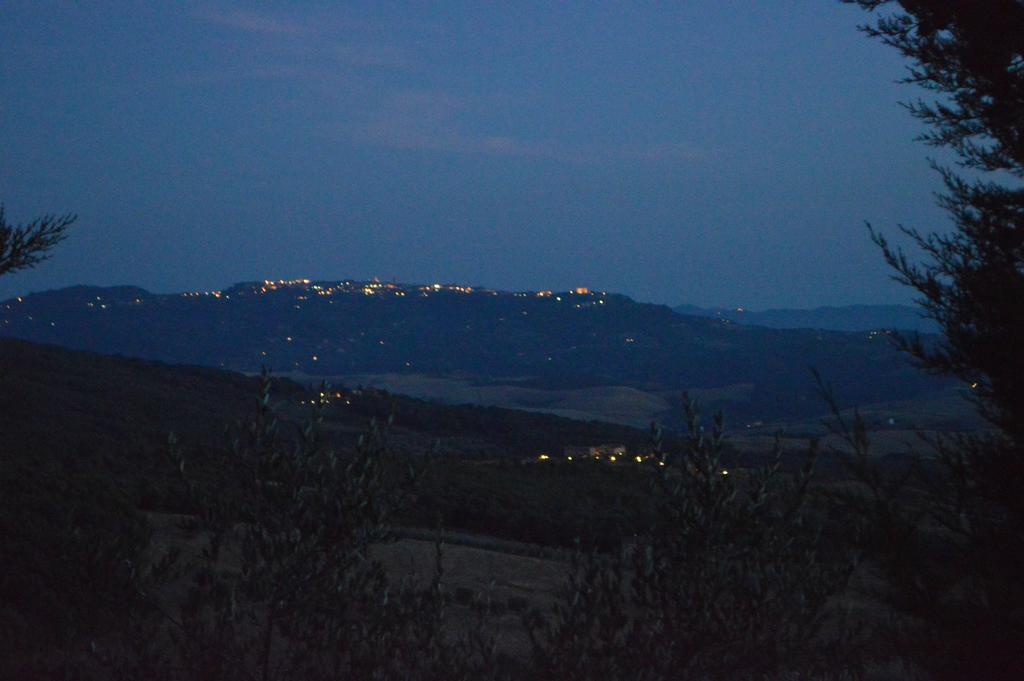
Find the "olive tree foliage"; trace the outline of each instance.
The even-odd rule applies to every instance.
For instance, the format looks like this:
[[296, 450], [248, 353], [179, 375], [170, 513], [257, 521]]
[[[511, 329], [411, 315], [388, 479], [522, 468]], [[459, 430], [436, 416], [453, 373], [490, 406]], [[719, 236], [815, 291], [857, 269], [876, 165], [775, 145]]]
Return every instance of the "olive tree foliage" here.
[[[123, 582], [117, 574], [128, 559], [138, 556], [145, 532], [142, 521], [100, 480], [75, 480], [53, 471], [42, 471], [4, 457], [0, 465], [0, 578], [0, 676], [32, 676], [49, 665], [69, 671], [82, 633], [103, 624], [114, 603], [123, 596]], [[49, 257], [49, 251], [63, 240], [76, 215], [44, 215], [25, 224], [8, 224], [4, 204], [0, 204], [0, 276], [31, 268]], [[41, 661], [48, 647], [60, 660], [48, 665]], [[96, 529], [100, 520], [119, 526], [111, 533]], [[79, 580], [89, 584], [89, 589], [82, 589]], [[104, 498], [105, 504], [96, 504], [96, 497]]]
[[985, 415], [1020, 447], [1024, 446], [1024, 359], [1018, 342], [1024, 333], [1024, 4], [1018, 0], [843, 0], [879, 14], [875, 23], [862, 28], [867, 34], [898, 50], [910, 62], [905, 82], [937, 94], [935, 101], [913, 101], [905, 107], [930, 128], [920, 138], [929, 145], [952, 149], [959, 164], [973, 175], [969, 180], [936, 164], [946, 187], [939, 200], [953, 221], [951, 233], [931, 233], [912, 228], [902, 229], [925, 254], [924, 262], [915, 262], [878, 232], [872, 232], [898, 280], [914, 289], [925, 312], [939, 323], [944, 339], [938, 347], [928, 347], [914, 339], [904, 339], [903, 344], [925, 368], [958, 376], [973, 387], [971, 396]]
[[722, 415], [716, 415], [709, 432], [704, 432], [695, 402], [685, 399], [688, 435], [682, 452], [659, 455], [661, 461], [652, 472], [660, 500], [659, 521], [618, 556], [578, 555], [568, 583], [550, 618], [536, 618], [531, 627], [538, 670], [551, 679], [727, 679], [780, 677], [785, 674], [830, 671], [845, 640], [834, 626], [828, 634], [824, 626], [837, 614], [828, 607], [828, 599], [844, 589], [856, 564], [855, 555], [842, 551], [829, 554], [821, 547], [821, 524], [808, 505], [816, 449], [812, 443], [803, 468], [796, 475], [782, 473], [779, 443], [766, 464], [758, 469], [727, 471], [722, 462], [724, 435]]
[[58, 215], [45, 215], [35, 219], [26, 224], [11, 224], [6, 221], [4, 205], [0, 204], [0, 276], [31, 268], [49, 257], [49, 252], [67, 236], [67, 231], [71, 224], [75, 222], [76, 216], [72, 214]]
[[876, 638], [885, 644], [887, 654], [900, 659], [934, 679], [1018, 679], [1024, 670], [1024, 612], [1020, 579], [1022, 565], [1020, 516], [995, 500], [982, 477], [998, 477], [985, 468], [1002, 449], [994, 448], [991, 441], [968, 434], [920, 435], [920, 443], [927, 456], [913, 455], [897, 469], [882, 469], [871, 435], [859, 414], [844, 415], [828, 387], [820, 384], [834, 418], [827, 424], [844, 445], [829, 452], [843, 464], [849, 481], [830, 490], [830, 495], [841, 515], [849, 520], [849, 536], [881, 576], [866, 593], [885, 605], [891, 617], [880, 625]]
[[309, 421], [295, 437], [285, 437], [270, 401], [270, 377], [263, 372], [257, 414], [241, 429], [217, 466], [214, 481], [191, 478], [189, 463], [179, 447], [171, 448], [174, 460], [190, 490], [196, 514], [185, 528], [201, 537], [201, 549], [192, 561], [178, 560], [177, 574], [187, 587], [155, 586], [147, 602], [158, 614], [143, 645], [133, 646], [140, 653], [119, 666], [125, 676], [177, 679], [370, 679], [465, 678], [486, 654], [445, 634], [440, 542], [433, 571], [397, 585], [390, 582], [373, 548], [392, 539], [389, 518], [415, 484], [421, 470], [391, 455], [382, 428], [373, 423], [352, 452], [339, 451], [324, 444], [319, 431], [328, 390], [322, 389]]
[[[843, 426], [858, 456], [847, 458], [848, 468], [870, 489], [868, 508], [879, 556], [895, 589], [893, 604], [930, 623], [943, 645], [924, 646], [919, 657], [940, 677], [1019, 678], [1024, 669], [1024, 558], [1024, 356], [1020, 349], [1024, 331], [1024, 3], [1019, 0], [843, 0], [877, 14], [875, 22], [862, 30], [903, 54], [910, 61], [906, 82], [936, 94], [935, 100], [907, 103], [909, 112], [928, 126], [923, 142], [952, 150], [962, 171], [936, 165], [946, 187], [939, 200], [953, 221], [953, 230], [942, 234], [902, 228], [925, 255], [918, 263], [876, 231], [871, 232], [898, 280], [914, 289], [925, 312], [939, 323], [943, 335], [937, 344], [927, 344], [915, 337], [899, 337], [899, 344], [926, 369], [957, 376], [970, 386], [966, 393], [995, 428], [988, 434], [930, 439], [930, 456], [895, 482], [880, 473], [870, 457], [868, 436], [855, 423]], [[893, 531], [905, 533], [899, 542]]]
[[[80, 476], [32, 461], [0, 459], [0, 679], [70, 678], [81, 667], [84, 647], [95, 636], [120, 627], [122, 615], [136, 599], [130, 573], [149, 542], [149, 529], [144, 519], [122, 495], [115, 484], [100, 477]], [[77, 678], [91, 678], [79, 670]]]

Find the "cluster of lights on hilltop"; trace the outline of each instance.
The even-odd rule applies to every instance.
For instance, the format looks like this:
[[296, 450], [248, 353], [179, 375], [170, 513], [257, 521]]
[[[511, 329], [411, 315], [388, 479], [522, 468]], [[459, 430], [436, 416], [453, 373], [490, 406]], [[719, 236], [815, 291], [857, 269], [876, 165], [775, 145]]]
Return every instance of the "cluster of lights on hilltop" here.
[[[300, 303], [318, 298], [328, 298], [338, 295], [350, 295], [406, 297], [413, 294], [423, 297], [446, 294], [501, 296], [524, 298], [534, 297], [563, 303], [563, 295], [568, 296], [576, 309], [580, 309], [605, 304], [606, 292], [591, 291], [588, 287], [576, 287], [559, 296], [550, 290], [509, 292], [454, 284], [408, 285], [381, 282], [376, 278], [369, 282], [349, 280], [333, 283], [315, 283], [309, 278], [271, 280], [237, 285], [225, 291], [217, 290], [201, 290], [185, 292], [175, 295], [188, 300], [229, 300], [276, 293], [293, 293], [296, 301], [294, 308], [302, 310]], [[145, 302], [142, 297], [134, 297], [131, 301], [105, 300], [100, 295], [83, 303], [88, 309], [107, 310], [125, 305], [140, 306]], [[306, 361], [318, 366], [323, 357], [318, 353], [309, 355]], [[259, 352], [260, 358], [270, 358], [267, 348]], [[32, 315], [26, 315], [27, 322], [36, 322]], [[10, 325], [12, 320], [4, 318], [1, 324]], [[300, 361], [296, 359], [293, 363], [296, 369], [301, 366]], [[291, 344], [294, 339], [289, 335], [284, 341]], [[24, 299], [20, 296], [15, 299], [17, 303], [23, 303]], [[12, 305], [8, 302], [3, 308], [13, 310]], [[529, 315], [528, 310], [520, 310], [521, 315]], [[576, 303], [571, 298], [586, 299]], [[56, 326], [56, 322], [49, 321], [49, 326]], [[386, 345], [382, 338], [377, 345]], [[404, 366], [411, 367], [412, 363], [407, 361]], [[554, 357], [548, 356], [547, 361], [553, 361]], [[329, 304], [333, 304], [334, 300], [325, 300]]]
[[[371, 281], [346, 280], [335, 283], [317, 283], [307, 278], [270, 280], [234, 286], [227, 291], [217, 290], [199, 290], [183, 292], [175, 295], [187, 300], [228, 300], [277, 293], [293, 293], [296, 301], [295, 308], [302, 309], [300, 303], [319, 298], [326, 299], [339, 295], [359, 295], [377, 297], [405, 297], [409, 296], [428, 297], [445, 294], [479, 295], [547, 299], [560, 303], [565, 301], [565, 295], [577, 310], [599, 305], [606, 305], [607, 292], [593, 291], [587, 287], [575, 287], [560, 295], [550, 290], [508, 292], [455, 284], [405, 285], [389, 282], [382, 282], [376, 278]], [[93, 300], [83, 302], [88, 309], [106, 310], [126, 304], [140, 307], [145, 301], [138, 296], [129, 301], [105, 300], [99, 295]], [[21, 296], [14, 300], [19, 303], [25, 302]], [[12, 311], [11, 303], [7, 303], [4, 308]], [[521, 310], [522, 316], [529, 313], [525, 310]], [[9, 324], [10, 320], [4, 319], [3, 324]], [[326, 300], [330, 305], [334, 300]], [[30, 315], [27, 320], [34, 321]]]
[[231, 296], [223, 294], [223, 292], [218, 290], [212, 290], [210, 291], [195, 291], [182, 293], [181, 296], [185, 298], [211, 297], [219, 299], [223, 297], [228, 299]]
[[[367, 282], [345, 281], [326, 286], [312, 283], [309, 279], [266, 281], [254, 291], [263, 294], [290, 288], [299, 288], [322, 297], [327, 297], [339, 294], [361, 294], [369, 296], [391, 294], [402, 298], [413, 292], [427, 295], [444, 291], [468, 294], [476, 292], [498, 293], [494, 291], [455, 284], [435, 284], [408, 288], [399, 284], [382, 282], [377, 279]], [[304, 300], [308, 298], [300, 296]]]
[[[453, 284], [444, 285], [436, 283], [432, 285], [422, 286], [417, 287], [417, 290], [422, 293], [446, 291], [455, 292], [466, 294], [470, 294], [474, 292], [474, 288], [472, 287], [464, 286]], [[483, 290], [486, 292], [490, 293], [490, 290]]]
[[[368, 296], [392, 295], [402, 297], [415, 293], [422, 297], [428, 297], [432, 294], [450, 293], [488, 295], [492, 296], [509, 295], [516, 297], [552, 298], [557, 302], [562, 302], [564, 298], [550, 290], [508, 293], [486, 288], [478, 288], [457, 284], [435, 284], [408, 286], [387, 282], [382, 282], [377, 279], [367, 282], [347, 280], [332, 284], [315, 283], [308, 278], [294, 279], [264, 280], [245, 289], [235, 291], [238, 295], [255, 294], [260, 295], [292, 290], [297, 293], [296, 300], [308, 300], [311, 295], [322, 297], [349, 294], [360, 294]], [[597, 292], [583, 286], [568, 290], [567, 295], [593, 297], [597, 300], [590, 303], [576, 304], [578, 308], [591, 304], [605, 304], [606, 292]], [[218, 290], [194, 291], [179, 294], [185, 298], [230, 298], [230, 295]]]
[[266, 293], [278, 290], [278, 289], [302, 286], [307, 286], [311, 284], [311, 280], [307, 279], [294, 279], [292, 280], [278, 280], [274, 281], [270, 280], [264, 280], [260, 289], [260, 293]]

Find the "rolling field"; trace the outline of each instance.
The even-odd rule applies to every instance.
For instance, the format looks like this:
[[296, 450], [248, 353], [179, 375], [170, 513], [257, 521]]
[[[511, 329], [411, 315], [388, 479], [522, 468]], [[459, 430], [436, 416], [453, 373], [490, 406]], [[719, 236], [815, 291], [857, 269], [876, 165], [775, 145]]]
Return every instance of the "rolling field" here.
[[[492, 406], [553, 414], [584, 421], [596, 420], [646, 429], [653, 422], [678, 426], [678, 395], [661, 392], [649, 392], [625, 386], [610, 386], [557, 390], [527, 388], [513, 384], [479, 385], [467, 378], [412, 374], [365, 374], [325, 377], [289, 373], [299, 383], [316, 383], [323, 379], [350, 386], [361, 385], [442, 403]], [[983, 430], [986, 425], [958, 388], [948, 388], [916, 399], [866, 404], [857, 409], [870, 431], [875, 434], [880, 451], [892, 452], [920, 442], [919, 433]], [[797, 438], [829, 436], [824, 418], [798, 420], [742, 423], [732, 419], [729, 405], [747, 403], [754, 389], [754, 384], [737, 384], [713, 389], [698, 388], [687, 391], [702, 404], [706, 413], [721, 407], [725, 414], [727, 431], [736, 444], [745, 449], [770, 447], [771, 436], [778, 431]], [[852, 423], [853, 408], [842, 410], [843, 418]], [[838, 443], [839, 438], [830, 438], [828, 443]]]
[[645, 428], [653, 421], [662, 419], [671, 408], [669, 401], [661, 395], [625, 386], [607, 386], [560, 390], [548, 390], [522, 387], [514, 384], [476, 385], [470, 379], [416, 374], [362, 374], [322, 377], [291, 373], [290, 377], [301, 383], [317, 382], [323, 378], [330, 382], [353, 386], [359, 385], [372, 387], [394, 393], [449, 404], [469, 404], [507, 408], [546, 413], [586, 421], [594, 420]]
[[[568, 561], [522, 555], [522, 551], [499, 551], [468, 545], [487, 538], [448, 536], [442, 547], [443, 587], [448, 597], [448, 615], [454, 634], [464, 633], [478, 625], [478, 619], [469, 602], [477, 595], [488, 598], [494, 606], [494, 614], [487, 620], [494, 633], [498, 652], [521, 660], [529, 655], [530, 642], [521, 624], [521, 616], [530, 609], [548, 612], [568, 573]], [[433, 576], [436, 558], [436, 546], [433, 540], [403, 537], [374, 547], [373, 558], [380, 561], [392, 583], [410, 582], [414, 585], [426, 585]], [[152, 553], [156, 556], [173, 547], [181, 550], [183, 564], [198, 558], [202, 547], [196, 535], [181, 528], [180, 523], [185, 517], [180, 515], [149, 513], [147, 518], [154, 530]], [[180, 601], [187, 586], [183, 580], [164, 587], [163, 594], [168, 602]], [[222, 566], [227, 569], [238, 569], [241, 563], [235, 551], [225, 550]]]

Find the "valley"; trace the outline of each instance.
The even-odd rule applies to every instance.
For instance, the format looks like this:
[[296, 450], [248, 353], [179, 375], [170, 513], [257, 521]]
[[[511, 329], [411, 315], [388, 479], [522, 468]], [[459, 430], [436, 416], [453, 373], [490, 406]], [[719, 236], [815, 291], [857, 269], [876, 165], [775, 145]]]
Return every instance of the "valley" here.
[[411, 285], [378, 282], [289, 280], [238, 284], [222, 290], [156, 295], [135, 287], [77, 287], [28, 295], [0, 303], [0, 335], [102, 353], [252, 372], [264, 367], [308, 381], [324, 377], [452, 403], [471, 403], [541, 411], [587, 420], [596, 419], [644, 427], [655, 419], [675, 427], [681, 393], [699, 396], [708, 409], [725, 409], [738, 424], [775, 423], [818, 418], [825, 414], [810, 371], [820, 371], [843, 406], [935, 399], [956, 385], [916, 370], [891, 344], [884, 330], [862, 333], [746, 326], [728, 320], [681, 315], [664, 306], [640, 303], [621, 295], [587, 290], [506, 292], [452, 284]]

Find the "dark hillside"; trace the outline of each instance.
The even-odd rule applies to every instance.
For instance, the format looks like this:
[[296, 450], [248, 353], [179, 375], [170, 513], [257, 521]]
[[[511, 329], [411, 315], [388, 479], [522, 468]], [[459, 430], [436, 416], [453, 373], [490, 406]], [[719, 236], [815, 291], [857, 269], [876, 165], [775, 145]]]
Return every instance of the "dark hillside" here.
[[673, 307], [679, 314], [729, 320], [736, 323], [781, 329], [822, 329], [835, 331], [862, 332], [884, 329], [892, 329], [931, 334], [939, 333], [938, 325], [933, 320], [923, 317], [920, 308], [903, 305], [864, 305], [830, 306], [807, 309], [782, 309], [750, 310], [742, 307], [730, 308], [703, 308], [689, 304]]
[[[491, 407], [441, 405], [374, 390], [334, 386], [325, 415], [324, 434], [342, 449], [349, 446], [372, 418], [382, 420], [395, 415], [389, 438], [395, 450], [415, 457], [429, 455], [428, 471], [415, 504], [402, 519], [405, 524], [432, 527], [440, 517], [446, 527], [534, 543], [569, 546], [575, 537], [612, 544], [639, 514], [649, 513], [647, 478], [632, 457], [650, 450], [647, 432], [622, 426]], [[229, 371], [99, 355], [0, 338], [0, 430], [4, 435], [2, 458], [9, 484], [32, 478], [75, 489], [115, 489], [118, 502], [153, 510], [182, 511], [174, 473], [166, 454], [168, 433], [175, 431], [199, 471], [209, 468], [212, 454], [227, 442], [225, 428], [252, 414], [257, 394], [257, 379]], [[286, 429], [304, 420], [312, 389], [284, 379], [276, 379], [272, 396]], [[631, 454], [617, 464], [562, 460], [565, 446], [623, 444]], [[747, 451], [730, 456], [730, 465], [759, 464], [765, 453]], [[551, 461], [537, 461], [541, 453], [550, 454]], [[797, 466], [798, 455], [785, 460]]]
[[[0, 414], [7, 447], [11, 450], [48, 456], [58, 453], [73, 457], [88, 452], [101, 455], [112, 450], [165, 444], [171, 430], [186, 438], [207, 442], [222, 432], [225, 425], [247, 413], [255, 399], [257, 380], [240, 374], [196, 366], [173, 366], [144, 360], [71, 351], [63, 348], [5, 339], [0, 342]], [[299, 386], [281, 381], [277, 387], [282, 398], [298, 395]]]
[[[165, 456], [168, 434], [173, 431], [184, 445], [206, 449], [223, 445], [227, 440], [225, 428], [251, 414], [257, 400], [257, 379], [228, 371], [98, 355], [2, 338], [0, 342], [0, 432], [4, 433], [4, 457], [39, 464], [93, 471], [135, 485], [156, 483], [170, 474]], [[546, 452], [560, 453], [565, 446], [619, 443], [634, 449], [645, 446], [646, 433], [619, 425], [581, 422], [554, 416], [489, 407], [445, 406], [371, 390], [352, 390], [336, 385], [326, 415], [325, 431], [342, 447], [351, 442], [373, 418], [383, 421], [393, 414], [392, 439], [397, 447], [415, 454], [433, 452], [447, 460], [463, 459], [516, 461]], [[301, 403], [312, 396], [310, 389], [284, 379], [276, 379], [272, 396], [286, 422], [302, 423], [307, 409]]]

